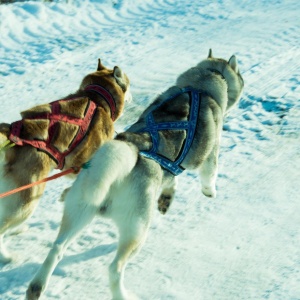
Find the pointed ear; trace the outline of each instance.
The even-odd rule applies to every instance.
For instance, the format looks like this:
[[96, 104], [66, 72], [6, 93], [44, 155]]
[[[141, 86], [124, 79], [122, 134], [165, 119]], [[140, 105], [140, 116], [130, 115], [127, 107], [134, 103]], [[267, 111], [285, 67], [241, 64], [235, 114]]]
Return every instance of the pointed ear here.
[[235, 56], [236, 55], [232, 55], [228, 62], [228, 63], [231, 67], [237, 74], [238, 71], [238, 62]]
[[121, 69], [117, 66], [115, 66], [113, 71], [113, 75], [117, 82], [124, 91], [126, 91], [126, 81], [124, 75], [124, 74]]
[[106, 68], [102, 65], [101, 60], [102, 59], [98, 58], [98, 64], [97, 71], [101, 71], [102, 70]]
[[209, 50], [208, 57], [209, 58], [213, 58], [212, 51], [211, 47]]

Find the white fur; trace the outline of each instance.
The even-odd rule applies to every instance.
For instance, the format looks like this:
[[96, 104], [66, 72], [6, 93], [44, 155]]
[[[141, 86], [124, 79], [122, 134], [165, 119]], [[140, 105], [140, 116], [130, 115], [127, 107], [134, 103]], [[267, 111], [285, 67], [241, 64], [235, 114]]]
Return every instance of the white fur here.
[[[147, 143], [147, 139], [132, 129], [144, 121], [143, 116], [125, 133], [118, 135], [117, 140], [108, 142], [97, 152], [92, 160], [90, 168], [82, 171], [70, 189], [65, 196], [65, 207], [61, 227], [57, 238], [45, 261], [30, 284], [27, 293], [27, 300], [38, 299], [40, 295], [45, 289], [52, 273], [67, 247], [79, 232], [97, 215], [112, 219], [117, 225], [119, 232], [119, 242], [116, 255], [109, 268], [110, 287], [113, 299], [135, 299], [134, 295], [125, 289], [124, 282], [124, 270], [129, 259], [140, 250], [145, 240], [151, 219], [154, 204], [158, 199], [163, 203], [172, 201], [176, 190], [176, 178], [168, 172], [163, 170], [157, 162], [138, 155], [139, 147], [143, 148]], [[218, 167], [218, 157], [223, 118], [230, 100], [232, 106], [238, 101], [243, 85], [241, 80], [232, 68], [238, 69], [236, 58], [232, 57], [231, 65], [210, 58], [196, 67], [189, 70], [178, 78], [177, 85], [185, 87], [190, 84], [199, 89], [198, 84], [202, 90], [208, 91], [211, 96], [205, 94], [202, 100], [203, 106], [199, 113], [199, 124], [206, 124], [199, 127], [191, 147], [182, 164], [185, 169], [198, 169], [201, 179], [203, 194], [209, 197], [216, 197], [216, 182]], [[213, 62], [213, 67], [221, 69], [220, 63], [228, 69], [223, 76], [226, 80], [208, 70]], [[172, 88], [160, 96], [159, 100], [168, 99]], [[205, 74], [204, 78], [211, 78], [209, 82], [199, 79], [196, 73]], [[144, 114], [151, 109], [151, 105], [145, 110]], [[167, 152], [169, 147], [163, 150], [163, 155]], [[157, 103], [152, 104], [155, 108]], [[172, 145], [178, 141], [174, 140]]]
[[[57, 264], [62, 258], [63, 254], [70, 243], [81, 230], [97, 215], [112, 219], [116, 224], [119, 230], [119, 243], [117, 253], [109, 268], [110, 287], [114, 299], [134, 299], [134, 295], [125, 289], [123, 282], [125, 267], [129, 258], [136, 254], [143, 244], [147, 234], [155, 200], [158, 195], [158, 191], [161, 184], [162, 170], [153, 162], [142, 158], [137, 162], [137, 151], [135, 147], [120, 141], [112, 141], [105, 144], [93, 157], [90, 168], [81, 171], [75, 183], [68, 192], [65, 198], [65, 208], [60, 231], [54, 244], [46, 259], [29, 286], [26, 299], [38, 299], [39, 295], [46, 287], [53, 271]], [[148, 181], [147, 175], [148, 171], [157, 173], [157, 179]]]
[[132, 102], [132, 96], [130, 88], [130, 87], [129, 85], [125, 93], [125, 102], [130, 103]]
[[[7, 229], [5, 225], [10, 216], [13, 212], [18, 203], [18, 199], [12, 195], [9, 199], [5, 198], [1, 199], [0, 212], [0, 262], [4, 263], [8, 263], [14, 259], [14, 255], [10, 253], [6, 250], [3, 239], [4, 239], [4, 234]], [[14, 182], [5, 176], [4, 172], [4, 151], [1, 151], [0, 154], [0, 194], [13, 189], [16, 188]]]
[[[54, 160], [49, 159], [45, 153], [38, 152], [33, 148], [16, 147], [12, 149], [9, 149], [11, 145], [8, 137], [10, 129], [10, 125], [5, 123], [0, 123], [0, 193], [8, 191], [26, 184], [34, 182], [45, 177], [49, 171], [54, 169], [55, 165]], [[45, 184], [41, 184], [33, 187], [28, 191], [19, 193], [0, 199], [0, 263], [9, 263], [13, 258], [6, 249], [3, 241], [4, 235], [19, 225], [32, 215], [37, 205], [38, 201], [44, 190]], [[129, 102], [132, 97], [129, 89], [130, 83], [128, 77], [120, 68], [116, 66], [113, 71], [114, 79], [111, 71], [104, 67], [99, 58], [97, 72], [91, 73], [84, 77], [79, 89], [83, 91], [86, 86], [90, 84], [105, 84], [104, 88], [106, 88], [106, 80], [102, 81], [104, 77], [112, 83], [108, 85], [111, 90], [114, 88], [114, 95], [116, 103], [116, 117], [119, 117], [123, 109], [124, 100]], [[81, 164], [85, 162], [103, 142], [111, 137], [113, 133], [112, 123], [110, 122], [103, 127], [103, 132], [99, 131], [102, 121], [98, 120], [95, 126], [95, 131], [89, 136], [98, 135], [95, 140], [97, 142], [91, 148], [88, 138], [84, 144], [79, 145], [81, 149], [77, 152], [71, 153], [66, 157], [65, 164], [65, 168], [69, 168], [75, 164]], [[103, 99], [96, 94], [91, 98], [97, 102], [100, 109]], [[104, 110], [97, 110], [99, 114], [104, 113]], [[24, 116], [24, 112], [20, 114]], [[105, 68], [107, 70], [102, 72]], [[126, 96], [124, 92], [126, 89]], [[37, 109], [36, 106], [33, 111]]]

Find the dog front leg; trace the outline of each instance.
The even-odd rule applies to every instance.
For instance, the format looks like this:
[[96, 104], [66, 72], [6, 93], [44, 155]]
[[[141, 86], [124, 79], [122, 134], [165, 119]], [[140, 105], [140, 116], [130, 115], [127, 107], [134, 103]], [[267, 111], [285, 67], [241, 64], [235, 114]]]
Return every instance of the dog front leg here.
[[202, 164], [200, 167], [200, 175], [202, 187], [202, 192], [205, 196], [213, 198], [215, 198], [217, 193], [216, 190], [216, 180], [218, 172], [218, 164], [219, 146], [217, 145], [216, 144], [207, 158]]

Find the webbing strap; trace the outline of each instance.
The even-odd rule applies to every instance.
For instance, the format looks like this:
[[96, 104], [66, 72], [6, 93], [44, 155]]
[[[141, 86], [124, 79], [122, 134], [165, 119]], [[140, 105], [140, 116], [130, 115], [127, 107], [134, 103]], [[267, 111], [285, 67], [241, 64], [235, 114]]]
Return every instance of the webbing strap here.
[[[74, 99], [67, 99], [65, 100], [58, 100], [51, 103], [50, 102], [52, 110], [51, 113], [46, 113], [37, 115], [29, 119], [33, 120], [38, 119], [48, 119], [50, 122], [48, 130], [48, 136], [47, 140], [28, 140], [20, 138], [20, 135], [23, 124], [23, 120], [17, 121], [11, 124], [11, 131], [9, 136], [9, 140], [19, 146], [30, 145], [47, 153], [54, 158], [57, 163], [57, 169], [62, 169], [64, 165], [64, 161], [66, 156], [81, 142], [83, 138], [86, 134], [89, 127], [94, 114], [97, 107], [95, 103], [89, 100], [87, 109], [84, 118], [78, 118], [70, 116], [60, 113], [60, 107], [59, 102], [70, 101]], [[79, 130], [75, 138], [69, 146], [67, 150], [63, 152], [61, 152], [51, 144], [52, 139], [54, 135], [56, 121], [61, 121], [77, 125], [79, 126]]]
[[[164, 101], [161, 105], [167, 101], [171, 100], [184, 93], [189, 93], [191, 101], [189, 116], [188, 121], [183, 121], [165, 122], [157, 123], [156, 124], [151, 111], [147, 116], [146, 121], [146, 127], [138, 131], [140, 132], [146, 132], [150, 134], [152, 141], [152, 148], [148, 151], [140, 151], [140, 154], [148, 158], [152, 159], [156, 161], [164, 168], [170, 172], [175, 176], [180, 174], [185, 170], [180, 165], [186, 156], [192, 144], [194, 138], [197, 122], [201, 99], [200, 96], [202, 92], [189, 87], [187, 88], [183, 88], [180, 92], [176, 94], [171, 98]], [[159, 144], [159, 137], [158, 130], [187, 130], [187, 135], [183, 147], [178, 157], [173, 161], [157, 153], [158, 148]]]
[[110, 93], [109, 91], [108, 91], [103, 87], [99, 85], [92, 84], [85, 87], [86, 92], [87, 91], [93, 91], [97, 93], [104, 98], [108, 105], [109, 105], [111, 113], [111, 117], [114, 122], [115, 120], [116, 108], [116, 104], [114, 99]]

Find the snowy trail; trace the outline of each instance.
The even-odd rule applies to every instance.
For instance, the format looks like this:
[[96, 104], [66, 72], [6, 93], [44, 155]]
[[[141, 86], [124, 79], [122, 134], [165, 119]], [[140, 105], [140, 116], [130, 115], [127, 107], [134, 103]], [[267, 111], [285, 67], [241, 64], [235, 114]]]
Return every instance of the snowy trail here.
[[[215, 56], [229, 58], [233, 53], [237, 55], [245, 81], [245, 92], [239, 106], [232, 110], [225, 122], [221, 148], [219, 177], [217, 182], [218, 196], [215, 200], [205, 198], [200, 192], [200, 183], [196, 174], [187, 172], [179, 178], [178, 192], [169, 214], [163, 217], [156, 212], [147, 241], [140, 254], [129, 264], [125, 283], [143, 299], [180, 299], [238, 300], [249, 299], [300, 300], [300, 235], [298, 214], [300, 207], [299, 195], [300, 137], [300, 70], [299, 17], [300, 5], [298, 1], [254, 1], [250, 3], [233, 0], [212, 2], [160, 0], [116, 0], [114, 6], [110, 0], [75, 1], [71, 4], [31, 1], [0, 6], [0, 95], [2, 107], [0, 111], [1, 122], [10, 122], [19, 119], [19, 112], [29, 107], [54, 100], [76, 90], [82, 77], [95, 69], [99, 56], [106, 66], [119, 65], [131, 78], [134, 102], [127, 106], [125, 113], [115, 126], [118, 132], [133, 122], [156, 95], [172, 85], [179, 74], [205, 57], [211, 47]], [[97, 218], [70, 247], [51, 279], [49, 287], [42, 299], [109, 299], [107, 266], [114, 256], [117, 242], [116, 229], [108, 222]], [[44, 259], [57, 233], [63, 206], [58, 200], [60, 192], [71, 183], [66, 178], [49, 183], [37, 211], [28, 222], [31, 230], [7, 239], [8, 247], [18, 255], [18, 260], [11, 265], [0, 265], [0, 300], [22, 299], [29, 282]]]

